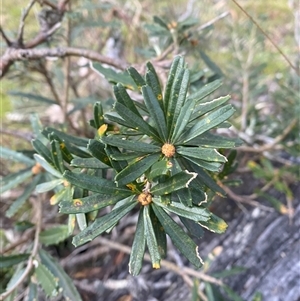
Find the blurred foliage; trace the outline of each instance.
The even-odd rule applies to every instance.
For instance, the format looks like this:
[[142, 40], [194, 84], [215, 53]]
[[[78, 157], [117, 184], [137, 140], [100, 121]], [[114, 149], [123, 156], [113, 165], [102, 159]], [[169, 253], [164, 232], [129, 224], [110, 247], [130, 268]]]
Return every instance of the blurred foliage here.
[[[299, 182], [300, 125], [297, 121], [300, 113], [299, 78], [282, 57], [259, 30], [232, 2], [222, 1], [87, 1], [73, 1], [58, 31], [41, 46], [50, 48], [70, 46], [90, 49], [135, 67], [124, 72], [100, 63], [93, 63], [93, 71], [87, 58], [75, 57], [60, 59], [45, 59], [15, 62], [1, 82], [1, 118], [3, 132], [1, 154], [2, 191], [6, 201], [3, 207], [10, 228], [23, 234], [36, 229], [32, 202], [38, 197], [49, 199], [51, 205], [60, 204], [60, 211], [69, 214], [68, 223], [65, 219], [57, 220], [59, 225], [40, 230], [37, 240], [45, 246], [57, 244], [66, 239], [75, 231], [84, 231], [75, 238], [76, 245], [97, 236], [91, 232], [95, 227], [97, 233], [111, 230], [122, 216], [133, 207], [134, 193], [140, 196], [144, 193], [145, 177], [159, 183], [159, 189], [168, 195], [152, 193], [155, 199], [153, 206], [143, 206], [140, 213], [132, 251], [140, 261], [130, 260], [131, 272], [138, 275], [146, 245], [150, 253], [153, 265], [157, 268], [164, 252], [165, 232], [160, 233], [161, 223], [177, 245], [184, 244], [175, 234], [179, 230], [191, 249], [194, 244], [167, 218], [166, 211], [170, 201], [168, 184], [188, 185], [191, 180], [182, 167], [195, 166], [198, 172], [208, 169], [199, 182], [201, 190], [180, 190], [172, 200], [176, 205], [171, 212], [179, 215], [182, 223], [194, 237], [202, 237], [202, 227], [194, 227], [186, 217], [197, 218], [181, 208], [195, 205], [192, 198], [208, 195], [208, 203], [200, 209], [206, 214], [217, 193], [222, 194], [222, 190], [216, 183], [235, 186], [238, 181], [230, 175], [241, 170], [252, 174], [261, 184], [250, 196], [266, 201], [282, 214], [292, 215], [293, 185]], [[22, 274], [27, 265], [32, 264], [33, 272], [29, 279], [28, 296], [33, 300], [38, 294], [37, 283], [48, 296], [63, 295], [71, 300], [82, 300], [73, 283], [57, 262], [43, 248], [33, 251], [30, 237], [22, 255], [18, 246], [9, 250], [0, 263], [5, 268], [1, 272], [1, 292], [9, 289]], [[291, 60], [298, 66], [297, 49], [293, 11], [285, 1], [239, 1]], [[232, 130], [228, 132], [227, 116], [219, 125], [218, 133], [237, 136], [245, 142], [237, 152], [228, 150], [240, 144], [237, 139], [231, 140], [212, 135], [205, 135], [191, 145], [203, 145], [218, 149], [218, 154], [204, 160], [185, 148], [183, 136], [190, 137], [199, 112], [203, 119], [211, 116], [228, 100], [238, 111], [231, 119]], [[187, 101], [198, 101], [194, 115], [186, 116], [182, 106], [170, 105], [172, 117], [168, 116], [168, 105], [160, 110], [151, 93], [160, 95], [170, 81], [167, 73], [176, 54], [183, 54], [190, 71]], [[2, 4], [2, 26], [8, 37], [14, 39], [18, 31], [21, 10], [27, 4], [14, 0]], [[108, 183], [108, 190], [125, 193], [121, 198], [107, 194], [100, 206], [89, 182], [96, 178], [120, 181], [125, 191], [114, 190]], [[46, 7], [36, 3], [25, 21], [25, 42], [30, 41], [40, 30], [39, 15]], [[155, 151], [169, 140], [178, 143], [181, 159], [171, 168]], [[232, 300], [242, 300], [228, 287], [205, 283], [204, 292], [209, 300], [222, 300], [224, 294]], [[115, 204], [115, 210], [97, 219], [108, 223], [100, 229], [91, 224], [97, 217], [98, 209]], [[201, 225], [218, 233], [218, 225], [227, 225], [221, 220], [212, 216]], [[139, 133], [133, 133], [131, 122], [140, 115], [150, 119], [150, 127], [145, 125], [139, 117], [136, 125], [143, 128]], [[6, 230], [0, 230], [0, 243], [8, 248], [12, 242]], [[83, 212], [74, 209], [74, 200], [88, 202]], [[198, 300], [198, 284], [195, 280], [192, 300]], [[286, 199], [285, 204], [271, 193], [275, 190]], [[185, 85], [183, 81], [172, 89], [183, 92]], [[148, 152], [137, 134], [147, 138]], [[177, 174], [187, 177], [185, 182], [173, 178]], [[182, 132], [177, 135], [170, 130], [170, 124]], [[122, 83], [128, 90], [124, 91], [119, 84], [113, 90], [111, 84]], [[230, 92], [231, 99], [215, 97]], [[145, 61], [152, 61], [154, 68], [145, 65]], [[264, 152], [256, 150], [271, 144]], [[13, 300], [15, 292], [4, 300]], [[161, 116], [169, 120], [164, 126]], [[222, 160], [223, 155], [229, 159], [225, 164]], [[86, 181], [77, 187], [86, 174]], [[29, 143], [34, 136], [33, 149]], [[148, 201], [146, 194], [140, 202]], [[253, 300], [260, 300], [259, 292]], [[178, 118], [185, 126], [174, 121]], [[142, 96], [139, 90], [144, 85]], [[147, 193], [152, 192], [147, 185]], [[98, 206], [96, 211], [90, 206]]]

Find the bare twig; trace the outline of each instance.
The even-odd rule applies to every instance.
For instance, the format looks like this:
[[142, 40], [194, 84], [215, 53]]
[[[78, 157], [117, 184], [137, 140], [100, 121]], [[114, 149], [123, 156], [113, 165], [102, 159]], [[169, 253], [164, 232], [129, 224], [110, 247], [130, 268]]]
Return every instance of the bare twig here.
[[223, 13], [209, 21], [203, 24], [196, 29], [199, 31], [200, 31], [212, 25], [216, 22], [223, 18], [225, 18], [228, 14], [229, 16], [229, 12], [223, 12]]
[[272, 142], [273, 143], [266, 144], [257, 148], [246, 146], [241, 146], [237, 148], [239, 150], [245, 152], [261, 153], [267, 151], [271, 150], [288, 135], [293, 128], [299, 123], [298, 118], [296, 118], [291, 121], [291, 122], [285, 129], [282, 133], [283, 134], [278, 135]]
[[[220, 286], [224, 285], [222, 281], [206, 274], [188, 267], [179, 267], [175, 264], [169, 261], [165, 260], [161, 260], [161, 266], [170, 270], [183, 277], [186, 275], [195, 277], [204, 281], [212, 283]], [[99, 237], [98, 236], [97, 241], [107, 247], [121, 251], [127, 254], [131, 254], [131, 248], [128, 246], [110, 240], [103, 237]], [[146, 253], [144, 257], [145, 260], [150, 261], [151, 261], [150, 255]]]
[[0, 299], [1, 301], [5, 299], [7, 297], [27, 278], [31, 271], [34, 265], [35, 256], [37, 255], [39, 247], [39, 235], [41, 231], [42, 217], [42, 200], [38, 198], [35, 202], [35, 206], [32, 207], [35, 209], [36, 216], [35, 220], [36, 220], [35, 234], [33, 246], [31, 253], [31, 254], [28, 260], [27, 265], [23, 273], [13, 285], [6, 291], [0, 295]]
[[0, 32], [7, 45], [10, 47], [12, 44], [12, 43], [6, 35], [2, 28], [1, 24], [0, 27]]
[[299, 69], [295, 66], [292, 63], [289, 59], [273, 40], [270, 37], [261, 27], [254, 19], [253, 17], [249, 15], [249, 14], [236, 0], [232, 0], [247, 17], [254, 23], [261, 32], [271, 43], [281, 55], [295, 72], [299, 75], [300, 75]]
[[23, 45], [23, 36], [25, 23], [25, 19], [26, 19], [30, 11], [36, 0], [31, 0], [27, 7], [23, 10], [20, 23], [17, 37], [17, 41], [18, 45]]
[[59, 58], [70, 56], [83, 57], [109, 65], [115, 67], [119, 69], [124, 69], [128, 66], [124, 62], [104, 56], [95, 51], [84, 49], [69, 47], [62, 47], [60, 48], [50, 48], [28, 49], [15, 49], [9, 48], [2, 57], [0, 63], [0, 77], [3, 77], [8, 70], [10, 66], [14, 61], [27, 60], [34, 60], [49, 57], [61, 57]]

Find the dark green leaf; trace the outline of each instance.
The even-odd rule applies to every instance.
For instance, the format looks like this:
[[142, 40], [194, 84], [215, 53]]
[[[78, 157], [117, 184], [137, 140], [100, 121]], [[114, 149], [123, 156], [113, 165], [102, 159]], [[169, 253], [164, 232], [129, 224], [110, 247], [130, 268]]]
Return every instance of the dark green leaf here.
[[64, 225], [59, 225], [43, 231], [40, 234], [40, 239], [41, 243], [45, 244], [46, 246], [51, 245], [57, 244], [62, 241], [68, 238], [69, 236], [68, 230], [68, 226]]
[[164, 99], [164, 110], [165, 114], [167, 114], [170, 100], [172, 87], [173, 87], [175, 77], [178, 71], [179, 73], [181, 69], [182, 69], [184, 64], [184, 60], [182, 56], [176, 56], [173, 61], [170, 69], [166, 86], [165, 90]]
[[163, 104], [163, 98], [162, 91], [159, 79], [154, 67], [153, 66], [151, 63], [152, 62], [147, 62], [146, 67], [147, 65], [146, 82], [152, 89], [162, 109], [164, 109]]
[[63, 160], [63, 158], [59, 143], [58, 141], [54, 140], [52, 140], [50, 144], [51, 144], [52, 152], [51, 151], [52, 158], [56, 168], [62, 173], [64, 172], [65, 168]]
[[93, 62], [92, 67], [95, 71], [100, 73], [105, 76], [106, 79], [110, 82], [115, 84], [120, 83], [121, 83], [127, 88], [133, 90], [137, 90], [137, 87], [134, 81], [128, 73], [129, 72], [117, 72], [111, 68], [104, 68], [101, 64], [97, 62]]
[[224, 220], [213, 214], [211, 214], [211, 216], [209, 220], [207, 221], [200, 221], [199, 224], [203, 227], [207, 229], [212, 232], [218, 233], [220, 234], [225, 232], [227, 228], [227, 225]]
[[142, 95], [143, 93], [145, 103], [150, 115], [156, 126], [156, 128], [161, 137], [165, 142], [167, 139], [167, 129], [165, 117], [162, 109], [161, 108], [159, 103], [153, 91], [150, 86], [147, 85], [142, 87]]
[[51, 153], [49, 149], [39, 140], [38, 139], [34, 139], [33, 141], [32, 139], [32, 144], [34, 148], [40, 156], [41, 155], [50, 165], [54, 166], [52, 159]]
[[71, 203], [69, 200], [65, 200], [61, 201], [59, 205], [60, 207], [60, 212], [68, 214], [72, 213], [86, 213], [104, 208], [105, 207], [116, 204], [119, 201], [129, 196], [130, 195], [130, 191], [128, 189], [128, 193], [121, 193], [117, 192], [114, 194], [104, 195], [106, 194], [96, 194], [82, 198], [72, 200]]
[[168, 160], [164, 160], [164, 159], [153, 164], [151, 168], [150, 172], [147, 176], [148, 179], [151, 180], [156, 179], [154, 178], [158, 177], [162, 175], [165, 175], [169, 173], [172, 166], [172, 165]]
[[128, 164], [127, 161], [123, 160], [117, 160], [119, 161], [112, 160], [112, 157], [115, 156], [119, 156], [122, 154], [118, 148], [110, 145], [106, 145], [105, 150], [110, 159], [110, 161], [111, 165], [116, 172], [119, 172], [126, 168]]
[[223, 73], [221, 69], [210, 59], [208, 55], [204, 52], [200, 50], [200, 55], [203, 60], [208, 67], [216, 74], [220, 77], [224, 76], [223, 75]]
[[129, 183], [134, 181], [147, 171], [153, 164], [159, 160], [160, 156], [160, 154], [153, 154], [144, 157], [130, 164], [120, 172], [116, 175], [115, 179], [119, 187], [120, 186], [121, 186]]
[[31, 254], [18, 254], [16, 255], [10, 255], [6, 256], [2, 255], [0, 257], [0, 269], [2, 269], [13, 266], [14, 265], [18, 264], [28, 259], [30, 255]]
[[123, 85], [119, 83], [115, 86], [114, 87], [114, 93], [117, 101], [121, 103], [121, 104], [125, 106], [134, 113], [138, 116], [141, 117], [140, 113], [138, 111], [134, 102], [128, 94], [126, 90]]
[[178, 117], [175, 121], [176, 121], [174, 130], [171, 138], [171, 142], [175, 143], [178, 137], [182, 134], [190, 120], [190, 118], [193, 112], [193, 110], [195, 106], [195, 101], [191, 100], [193, 101], [190, 101], [186, 102], [182, 108]]
[[158, 184], [151, 189], [151, 193], [155, 195], [163, 195], [168, 194], [185, 187], [188, 187], [190, 182], [198, 175], [187, 171], [183, 171], [176, 174], [168, 179], [164, 182]]
[[104, 121], [103, 110], [101, 102], [96, 102], [94, 105], [94, 112], [93, 110], [94, 116], [94, 120], [95, 128], [98, 129], [104, 124]]
[[71, 166], [74, 166], [83, 168], [98, 169], [105, 169], [110, 167], [109, 165], [105, 164], [97, 159], [98, 158], [77, 158], [79, 157], [75, 158], [71, 161]]
[[162, 202], [157, 198], [153, 198], [153, 201], [156, 205], [161, 207], [170, 212], [174, 213], [179, 216], [183, 216], [184, 217], [195, 221], [196, 222], [206, 222], [210, 220], [211, 214], [207, 209], [199, 207], [194, 206], [192, 207], [188, 207], [178, 202], [172, 202], [169, 204], [165, 204]]
[[138, 72], [135, 68], [131, 67], [130, 67], [127, 69], [129, 74], [136, 84], [139, 90], [142, 89], [140, 88], [146, 84], [144, 79], [143, 78]]
[[217, 172], [219, 172], [221, 167], [222, 163], [214, 162], [208, 162], [203, 160], [190, 157], [185, 156], [185, 159], [190, 161], [199, 166], [210, 171]]
[[179, 216], [180, 219], [183, 224], [191, 235], [199, 239], [200, 238], [202, 238], [204, 234], [204, 231], [202, 227], [198, 224], [194, 222], [194, 221], [181, 216]]
[[232, 116], [235, 111], [235, 110], [232, 105], [229, 104], [214, 111], [210, 113], [203, 118], [194, 125], [188, 132], [183, 134], [181, 137], [180, 142], [181, 140], [183, 144], [185, 144], [196, 137], [200, 135], [217, 126], [226, 120], [231, 116]]
[[34, 165], [34, 160], [19, 152], [0, 146], [0, 157], [4, 159], [11, 160], [17, 162], [24, 163], [25, 165], [30, 166]]
[[200, 90], [192, 94], [188, 97], [188, 100], [194, 100], [197, 102], [201, 101], [203, 99], [210, 94], [219, 88], [222, 84], [221, 80], [216, 80], [212, 82], [207, 84], [199, 89]]
[[137, 276], [140, 272], [142, 265], [146, 244], [146, 238], [144, 228], [144, 220], [143, 213], [144, 207], [141, 207], [139, 214], [138, 220], [137, 222], [135, 234], [132, 246], [131, 251], [129, 262], [129, 273], [133, 275], [133, 276]]
[[101, 234], [114, 225], [124, 216], [136, 206], [137, 202], [133, 198], [130, 200], [128, 200], [128, 202], [116, 209], [112, 211], [104, 216], [97, 219], [93, 223], [80, 233], [73, 238], [73, 243], [76, 247], [85, 243], [92, 240]]
[[62, 268], [61, 265], [56, 262], [48, 253], [41, 249], [39, 251], [39, 255], [43, 264], [47, 267], [58, 280], [58, 284], [62, 289], [62, 293], [64, 297], [68, 300], [77, 301], [82, 301], [82, 300], [72, 280]]
[[198, 104], [197, 105], [194, 110], [191, 120], [194, 120], [198, 118], [220, 106], [226, 102], [230, 99], [230, 96], [228, 95], [213, 100], [209, 102], [206, 102]]
[[160, 268], [160, 259], [161, 261], [160, 253], [158, 249], [158, 246], [155, 234], [150, 216], [150, 207], [148, 206], [144, 206], [143, 214], [144, 220], [145, 233], [147, 245], [149, 252], [152, 264], [152, 267], [156, 269]]
[[91, 155], [106, 165], [111, 166], [110, 160], [105, 151], [105, 145], [102, 143], [96, 140], [90, 139], [87, 146], [88, 151], [92, 154]]
[[30, 196], [31, 194], [34, 190], [36, 186], [39, 182], [42, 176], [43, 175], [39, 174], [33, 178], [32, 182], [28, 184], [21, 195], [10, 205], [9, 209], [5, 212], [6, 217], [10, 218], [11, 217], [17, 212]]
[[213, 149], [198, 147], [191, 147], [179, 146], [177, 147], [176, 148], [176, 152], [181, 155], [185, 157], [189, 157], [198, 159], [211, 162], [219, 162], [223, 163], [227, 161], [226, 157], [220, 154], [217, 150]]
[[157, 141], [161, 141], [161, 140], [156, 130], [140, 117], [138, 116], [123, 105], [119, 103], [115, 103], [115, 108], [116, 110], [123, 119], [131, 124], [130, 128], [134, 129], [147, 135], [151, 138], [156, 140]]
[[109, 136], [106, 136], [102, 137], [102, 141], [107, 144], [128, 150], [139, 152], [149, 153], [160, 152], [162, 148], [156, 145], [132, 140], [127, 140], [118, 138], [113, 135]]
[[183, 188], [173, 193], [177, 196], [177, 197], [180, 202], [185, 206], [191, 207], [192, 205], [193, 207], [192, 196], [189, 188]]
[[159, 220], [167, 234], [169, 235], [171, 239], [174, 244], [179, 250], [195, 267], [199, 268], [202, 266], [203, 262], [198, 253], [198, 247], [193, 241], [183, 230], [180, 226], [176, 224], [170, 216], [160, 207], [153, 203], [152, 207], [156, 216]]
[[124, 188], [116, 187], [115, 183], [111, 181], [95, 176], [80, 173], [74, 173], [69, 171], [65, 171], [63, 175], [64, 178], [72, 184], [78, 187], [102, 194], [113, 194], [118, 192], [128, 192], [128, 188]]

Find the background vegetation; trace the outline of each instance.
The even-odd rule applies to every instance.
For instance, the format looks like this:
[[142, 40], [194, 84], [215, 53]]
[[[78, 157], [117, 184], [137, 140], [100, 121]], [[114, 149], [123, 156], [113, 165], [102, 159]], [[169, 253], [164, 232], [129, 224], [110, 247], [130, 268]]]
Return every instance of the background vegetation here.
[[[223, 85], [213, 96], [231, 94], [231, 102], [238, 111], [230, 120], [233, 125], [231, 132], [233, 136], [241, 138], [245, 143], [237, 149], [237, 170], [223, 187], [229, 197], [237, 203], [241, 210], [246, 210], [247, 206], [257, 206], [266, 211], [277, 210], [292, 221], [294, 204], [293, 185], [299, 182], [299, 72], [299, 18], [297, 1], [238, 1], [244, 9], [259, 25], [259, 29], [253, 22], [233, 1], [96, 1], [70, 1], [62, 22], [53, 35], [35, 48], [73, 47], [92, 50], [103, 55], [103, 62], [108, 66], [123, 68], [132, 65], [143, 73], [146, 60], [153, 60], [160, 73], [162, 81], [166, 80], [166, 72], [174, 56], [179, 53], [184, 55], [199, 84], [204, 84], [216, 78], [222, 78]], [[39, 126], [36, 117], [30, 117], [32, 113], [37, 113], [43, 126], [50, 125], [78, 136], [91, 138], [94, 134], [88, 123], [92, 116], [94, 103], [100, 100], [105, 110], [114, 103], [111, 86], [108, 82], [109, 76], [101, 77], [89, 68], [89, 57], [67, 56], [62, 59], [50, 57], [33, 60], [16, 60], [1, 79], [1, 146], [30, 154], [33, 135], [32, 125]], [[34, 240], [31, 225], [35, 222], [34, 209], [37, 197], [35, 193], [13, 214], [6, 214], [14, 200], [24, 193], [24, 186], [30, 183], [30, 179], [1, 195], [1, 247], [10, 254], [26, 253], [27, 246]], [[9, 41], [15, 41], [20, 31], [21, 10], [28, 4], [21, 1], [2, 2], [1, 27]], [[201, 272], [195, 276], [188, 268], [183, 276], [186, 282], [194, 288], [193, 300], [213, 300], [209, 291], [209, 284], [222, 286], [217, 279]], [[34, 39], [41, 31], [40, 11], [47, 6], [47, 1], [36, 1], [25, 20], [24, 39], [25, 45]], [[126, 221], [111, 235], [113, 239], [101, 241], [107, 247], [103, 252], [124, 247], [132, 240], [132, 225], [126, 237]], [[50, 195], [44, 195], [43, 228], [66, 224], [65, 217], [57, 214], [57, 207], [49, 204]], [[21, 163], [10, 160], [2, 152], [1, 167], [2, 179], [24, 167]], [[74, 251], [66, 238], [63, 244], [50, 248], [49, 253], [61, 259]], [[11, 276], [16, 272], [15, 265], [1, 273], [2, 292], [12, 283]], [[255, 189], [246, 194], [238, 184], [237, 179], [255, 179]], [[153, 16], [158, 16], [168, 24], [170, 28], [162, 30], [158, 23], [153, 22]], [[1, 42], [3, 57], [8, 47], [4, 37]], [[233, 294], [229, 287], [223, 287], [223, 295]], [[281, 49], [282, 53], [272, 44], [265, 34]], [[205, 291], [198, 281], [208, 284]], [[41, 252], [41, 257], [47, 262], [47, 255]], [[29, 286], [23, 296], [32, 291]], [[199, 278], [193, 284], [192, 276]], [[117, 236], [124, 233], [124, 240]], [[284, 202], [280, 201], [278, 196], [283, 196]], [[23, 267], [17, 265], [17, 273]], [[177, 269], [171, 265], [168, 269]], [[24, 263], [25, 257], [19, 260]], [[19, 296], [16, 290], [14, 297]]]

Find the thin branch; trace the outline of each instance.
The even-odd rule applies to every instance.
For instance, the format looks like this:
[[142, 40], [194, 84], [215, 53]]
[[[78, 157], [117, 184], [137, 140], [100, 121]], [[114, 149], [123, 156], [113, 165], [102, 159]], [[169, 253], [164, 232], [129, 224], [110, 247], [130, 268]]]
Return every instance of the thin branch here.
[[19, 27], [17, 38], [17, 42], [19, 45], [23, 45], [23, 36], [25, 23], [25, 19], [26, 19], [30, 11], [36, 0], [31, 0], [27, 7], [23, 10]]
[[9, 48], [2, 57], [0, 61], [0, 77], [3, 77], [8, 70], [10, 66], [14, 61], [27, 60], [35, 60], [48, 57], [57, 57], [61, 58], [69, 56], [84, 57], [88, 59], [92, 60], [112, 66], [122, 70], [123, 70], [128, 66], [122, 61], [118, 60], [102, 55], [97, 52], [91, 50], [69, 47], [59, 47], [57, 48], [48, 48], [26, 49], [17, 49]]
[[3, 29], [2, 28], [1, 24], [0, 26], [0, 32], [7, 45], [10, 47], [12, 44], [12, 43], [6, 35]]
[[289, 59], [273, 40], [271, 38], [261, 27], [254, 19], [253, 17], [249, 15], [247, 11], [235, 0], [232, 0], [247, 17], [254, 23], [261, 32], [271, 43], [281, 55], [295, 72], [299, 75], [300, 75], [299, 69], [295, 66], [292, 63]]
[[229, 12], [223, 12], [223, 13], [216, 17], [206, 23], [203, 24], [196, 29], [199, 31], [200, 31], [212, 25], [216, 22], [223, 18], [225, 18], [228, 14], [229, 16]]
[[[186, 275], [192, 276], [202, 280], [208, 282], [221, 286], [224, 285], [222, 281], [206, 274], [188, 267], [179, 267], [175, 264], [169, 261], [165, 260], [161, 260], [161, 266], [170, 270], [183, 277]], [[97, 241], [107, 247], [121, 251], [127, 254], [131, 254], [131, 248], [128, 246], [110, 240], [103, 237], [99, 237], [98, 236]], [[146, 253], [144, 257], [145, 261], [151, 261], [150, 255]]]
[[239, 150], [245, 152], [261, 153], [267, 151], [271, 150], [288, 135], [293, 128], [297, 125], [299, 121], [298, 118], [296, 118], [291, 121], [291, 122], [285, 129], [282, 133], [275, 138], [274, 139], [272, 143], [266, 144], [260, 147], [256, 148], [247, 146], [242, 146], [236, 148]]
[[37, 255], [39, 247], [39, 236], [41, 231], [42, 217], [42, 200], [38, 198], [35, 202], [36, 204], [32, 207], [35, 209], [36, 217], [36, 227], [34, 241], [32, 250], [26, 267], [23, 273], [13, 285], [6, 291], [0, 295], [0, 299], [1, 301], [8, 297], [23, 281], [25, 281], [34, 266], [35, 255], [36, 256]]

